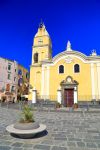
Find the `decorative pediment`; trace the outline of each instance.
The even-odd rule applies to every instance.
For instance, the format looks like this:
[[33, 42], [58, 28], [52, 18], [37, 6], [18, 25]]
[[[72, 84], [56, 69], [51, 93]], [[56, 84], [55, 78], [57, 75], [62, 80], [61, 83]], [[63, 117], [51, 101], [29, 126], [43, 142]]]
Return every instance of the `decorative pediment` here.
[[70, 76], [67, 76], [67, 78], [61, 82], [61, 85], [78, 85], [78, 82], [76, 80], [72, 80], [74, 79]]
[[70, 63], [74, 61], [72, 57], [69, 56], [65, 58], [66, 63]]

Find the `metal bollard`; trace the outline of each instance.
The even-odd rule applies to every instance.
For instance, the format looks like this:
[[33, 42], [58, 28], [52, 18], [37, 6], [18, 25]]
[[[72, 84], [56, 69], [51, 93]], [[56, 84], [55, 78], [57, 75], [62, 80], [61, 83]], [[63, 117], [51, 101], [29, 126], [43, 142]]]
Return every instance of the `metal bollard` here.
[[85, 109], [83, 109], [82, 112], [83, 117], [85, 117]]
[[9, 102], [7, 100], [7, 110], [9, 107]]
[[19, 110], [22, 110], [22, 102], [19, 102]]
[[2, 100], [0, 100], [0, 108], [2, 105]]

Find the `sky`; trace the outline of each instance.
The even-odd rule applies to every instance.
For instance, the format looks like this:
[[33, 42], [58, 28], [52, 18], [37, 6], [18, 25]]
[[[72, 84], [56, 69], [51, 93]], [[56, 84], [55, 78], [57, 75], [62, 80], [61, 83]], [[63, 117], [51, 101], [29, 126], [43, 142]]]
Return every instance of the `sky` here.
[[90, 55], [92, 50], [96, 49], [97, 54], [100, 55], [100, 0], [0, 0], [0, 57], [9, 58], [7, 59], [15, 60], [20, 64], [29, 69], [31, 64], [32, 52], [33, 39], [35, 34], [36, 34], [39, 24], [41, 20], [42, 19], [51, 38], [53, 47], [52, 48], [53, 53], [53, 57], [66, 49], [67, 41], [70, 40], [72, 47], [73, 50], [76, 50], [81, 52], [87, 55]]

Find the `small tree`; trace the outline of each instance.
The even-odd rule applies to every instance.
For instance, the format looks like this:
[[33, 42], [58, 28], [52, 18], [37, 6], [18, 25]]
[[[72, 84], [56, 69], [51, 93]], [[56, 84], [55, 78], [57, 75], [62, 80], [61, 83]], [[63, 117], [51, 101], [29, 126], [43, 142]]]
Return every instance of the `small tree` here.
[[22, 112], [22, 116], [20, 120], [21, 123], [25, 123], [34, 122], [33, 113], [31, 111], [31, 107], [30, 109], [29, 105], [25, 105], [23, 108]]

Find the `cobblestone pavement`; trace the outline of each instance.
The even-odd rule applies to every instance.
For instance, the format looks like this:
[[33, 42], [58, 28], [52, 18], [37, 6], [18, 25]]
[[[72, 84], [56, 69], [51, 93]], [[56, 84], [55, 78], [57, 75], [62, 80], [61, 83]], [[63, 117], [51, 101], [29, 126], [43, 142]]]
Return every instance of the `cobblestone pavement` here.
[[46, 132], [41, 135], [37, 135], [35, 138], [31, 139], [22, 139], [14, 137], [11, 136], [6, 130], [6, 126], [17, 121], [21, 112], [17, 110], [11, 109], [1, 108], [0, 106], [0, 150], [100, 150], [100, 113], [88, 113], [84, 114], [75, 112], [71, 113], [66, 112], [62, 113], [63, 112], [34, 112], [35, 120], [38, 122], [46, 124], [48, 133]]

